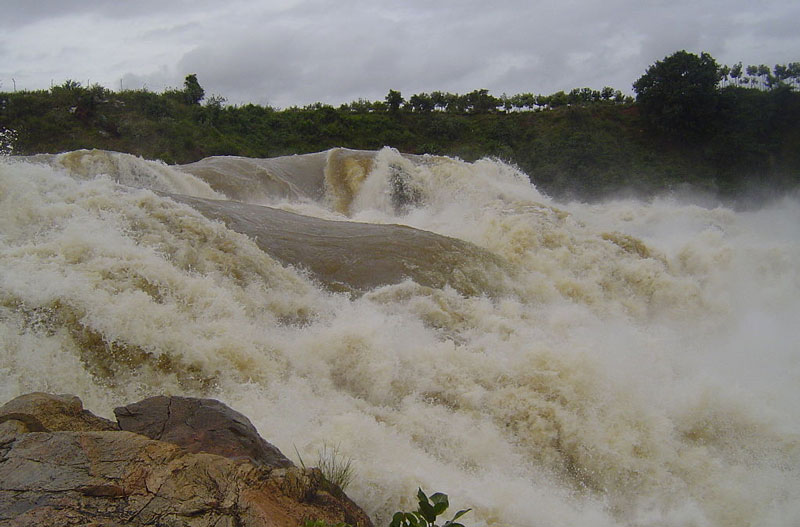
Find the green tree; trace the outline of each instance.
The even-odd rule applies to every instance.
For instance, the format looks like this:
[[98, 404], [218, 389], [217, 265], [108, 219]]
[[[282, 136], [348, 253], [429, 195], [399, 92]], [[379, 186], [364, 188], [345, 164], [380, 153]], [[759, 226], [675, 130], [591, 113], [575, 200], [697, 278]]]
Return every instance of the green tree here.
[[500, 100], [489, 94], [488, 90], [484, 89], [475, 90], [465, 95], [465, 105], [470, 113], [487, 113], [495, 111], [500, 102]]
[[404, 101], [401, 92], [394, 90], [390, 89], [385, 99], [388, 108], [391, 113], [396, 113]]
[[458, 94], [447, 93], [445, 94], [446, 102], [446, 111], [452, 113], [464, 113], [466, 110], [466, 97]]
[[771, 88], [771, 72], [769, 67], [764, 64], [760, 64], [757, 69], [757, 73], [759, 77], [761, 88]]
[[568, 95], [562, 90], [547, 96], [547, 105], [551, 108], [563, 107], [569, 104]]
[[503, 93], [499, 99], [502, 106], [504, 112], [508, 113], [512, 110], [514, 106], [511, 97], [504, 93]]
[[778, 83], [782, 83], [789, 78], [789, 70], [786, 65], [776, 64], [773, 69], [774, 75], [778, 82]]
[[447, 94], [440, 91], [435, 91], [431, 93], [431, 99], [434, 106], [437, 109], [445, 110], [447, 107]]
[[719, 96], [718, 84], [721, 79], [720, 67], [708, 53], [703, 53], [699, 56], [685, 51], [678, 51], [649, 67], [645, 74], [633, 84], [637, 102], [641, 107], [643, 115], [657, 128], [672, 135], [682, 134], [686, 137], [694, 138], [708, 131], [716, 113]]
[[513, 108], [520, 110], [526, 109], [528, 101], [525, 94], [515, 94], [509, 98]]
[[729, 69], [728, 72], [730, 76], [734, 81], [737, 85], [740, 84], [740, 79], [742, 75], [743, 67], [741, 61]]
[[213, 125], [217, 123], [220, 117], [224, 105], [227, 100], [223, 97], [218, 95], [213, 95], [206, 100], [203, 121], [209, 124]]
[[800, 86], [800, 63], [796, 62], [788, 64], [787, 68], [790, 81], [797, 86]]
[[433, 110], [435, 105], [430, 95], [426, 93], [419, 94], [411, 95], [408, 102], [411, 107], [412, 111], [417, 112], [429, 112]]
[[200, 85], [195, 74], [190, 74], [186, 76], [184, 83], [184, 94], [187, 103], [194, 105], [199, 105], [205, 94], [204, 90]]

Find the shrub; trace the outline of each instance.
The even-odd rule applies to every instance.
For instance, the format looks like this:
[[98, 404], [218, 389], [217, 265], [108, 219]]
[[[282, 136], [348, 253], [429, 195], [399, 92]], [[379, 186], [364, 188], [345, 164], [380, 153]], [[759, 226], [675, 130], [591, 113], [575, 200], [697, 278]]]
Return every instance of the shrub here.
[[354, 470], [352, 464], [352, 459], [340, 453], [338, 445], [330, 447], [325, 443], [322, 448], [318, 453], [318, 458], [317, 465], [320, 470], [327, 481], [334, 484], [344, 491], [351, 482], [354, 476]]
[[[322, 449], [318, 451], [317, 467], [320, 471], [327, 482], [333, 484], [343, 492], [351, 482], [355, 474], [351, 458], [342, 454], [339, 450], [339, 446], [330, 446], [324, 443]], [[307, 468], [295, 445], [295, 451], [298, 457], [300, 464], [303, 469]]]
[[[436, 493], [429, 497], [419, 487], [417, 496], [419, 501], [418, 511], [410, 512], [399, 512], [395, 513], [389, 527], [440, 527], [435, 523], [437, 517], [446, 511], [449, 506], [448, 495], [441, 493]], [[457, 512], [452, 519], [443, 523], [441, 527], [464, 527], [464, 525], [455, 521], [472, 509], [465, 509]]]

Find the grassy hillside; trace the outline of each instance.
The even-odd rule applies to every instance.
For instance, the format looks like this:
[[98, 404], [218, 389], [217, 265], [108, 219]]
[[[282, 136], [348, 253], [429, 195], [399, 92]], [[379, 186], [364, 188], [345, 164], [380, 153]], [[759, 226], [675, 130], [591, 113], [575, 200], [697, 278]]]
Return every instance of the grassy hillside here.
[[0, 94], [0, 128], [16, 130], [15, 155], [97, 148], [126, 152], [171, 163], [187, 163], [210, 155], [236, 155], [266, 157], [318, 151], [336, 146], [361, 149], [375, 149], [390, 145], [403, 152], [445, 154], [471, 160], [490, 155], [519, 165], [538, 187], [554, 195], [594, 198], [627, 189], [642, 193], [660, 192], [686, 183], [730, 196], [754, 188], [782, 191], [800, 182], [800, 93], [786, 89], [764, 91], [731, 87], [721, 90], [720, 106], [706, 136], [690, 140], [654, 130], [642, 117], [636, 103], [601, 100], [566, 105], [543, 111], [503, 111], [495, 108], [461, 111], [420, 110], [409, 106], [387, 109], [379, 104], [359, 109], [353, 104], [335, 108], [319, 104], [280, 111], [255, 105], [225, 106], [215, 97], [202, 105], [187, 99], [185, 91], [170, 91], [160, 94], [144, 91], [111, 92], [97, 85], [86, 89], [70, 81], [51, 90]]

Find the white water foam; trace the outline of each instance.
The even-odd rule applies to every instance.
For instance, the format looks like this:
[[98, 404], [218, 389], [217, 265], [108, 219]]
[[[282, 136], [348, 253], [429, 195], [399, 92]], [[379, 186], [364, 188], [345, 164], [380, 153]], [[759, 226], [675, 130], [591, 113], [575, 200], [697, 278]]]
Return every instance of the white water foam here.
[[[133, 185], [126, 169], [106, 176], [23, 162], [0, 160], [0, 396], [4, 400], [31, 390], [75, 393], [104, 416], [116, 405], [159, 393], [215, 396], [249, 416], [267, 439], [290, 455], [296, 446], [306, 460], [326, 442], [353, 457], [358, 474], [348, 493], [381, 525], [397, 510], [413, 508], [416, 487], [449, 493], [454, 508], [474, 508], [463, 520], [469, 525], [589, 525], [702, 526], [789, 525], [800, 521], [800, 413], [796, 406], [800, 376], [797, 323], [800, 318], [800, 202], [791, 198], [752, 213], [703, 208], [669, 200], [560, 205], [541, 195], [514, 168], [489, 160], [473, 164], [447, 159], [411, 160], [384, 149], [350, 189], [347, 215], [357, 221], [405, 224], [470, 241], [506, 259], [518, 271], [519, 287], [507, 295], [466, 297], [447, 287], [436, 290], [407, 281], [352, 298], [325, 292], [301, 272], [281, 265], [246, 238], [180, 204]], [[316, 203], [283, 201], [283, 207], [344, 217], [325, 199]], [[203, 189], [204, 182], [186, 175], [185, 188]]]

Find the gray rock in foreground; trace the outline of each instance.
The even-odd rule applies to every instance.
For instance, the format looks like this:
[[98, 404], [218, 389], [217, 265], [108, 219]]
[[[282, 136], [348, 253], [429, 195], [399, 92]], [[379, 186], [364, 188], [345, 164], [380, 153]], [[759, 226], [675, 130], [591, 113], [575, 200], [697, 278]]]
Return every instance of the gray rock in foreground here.
[[207, 452], [234, 459], [247, 459], [257, 464], [278, 468], [287, 468], [294, 465], [278, 449], [261, 438], [249, 419], [218, 401], [211, 399], [157, 396], [114, 410], [120, 429], [140, 434], [153, 439], [164, 441], [181, 446], [190, 452]]

